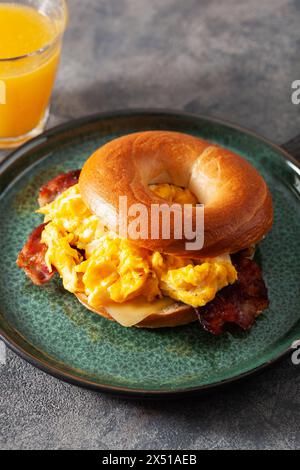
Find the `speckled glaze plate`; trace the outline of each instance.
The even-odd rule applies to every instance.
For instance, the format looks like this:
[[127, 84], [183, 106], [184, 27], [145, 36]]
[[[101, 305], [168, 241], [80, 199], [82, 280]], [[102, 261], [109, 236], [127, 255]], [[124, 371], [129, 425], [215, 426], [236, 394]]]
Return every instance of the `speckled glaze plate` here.
[[[16, 352], [39, 368], [61, 379], [84, 386], [125, 395], [146, 397], [178, 395], [212, 389], [252, 374], [286, 354], [294, 341], [300, 338], [300, 242], [299, 168], [294, 160], [273, 144], [249, 132], [223, 122], [202, 117], [175, 112], [137, 110], [104, 114], [71, 122], [50, 131], [21, 147], [2, 165], [0, 178], [1, 188], [0, 209], [1, 213], [0, 280], [0, 295], [1, 303], [0, 330], [3, 340]], [[258, 168], [267, 181], [273, 194], [275, 209], [275, 228], [260, 245], [257, 254], [269, 291], [271, 307], [261, 316], [250, 332], [232, 332], [216, 338], [202, 330], [197, 323], [188, 326], [158, 330], [125, 329], [88, 311], [70, 294], [64, 290], [58, 277], [44, 288], [35, 287], [16, 266], [15, 261], [18, 253], [32, 228], [40, 223], [41, 217], [35, 213], [37, 193], [41, 185], [54, 176], [67, 170], [79, 168], [93, 151], [106, 142], [121, 135], [151, 129], [162, 129], [186, 132], [216, 142], [241, 154]]]

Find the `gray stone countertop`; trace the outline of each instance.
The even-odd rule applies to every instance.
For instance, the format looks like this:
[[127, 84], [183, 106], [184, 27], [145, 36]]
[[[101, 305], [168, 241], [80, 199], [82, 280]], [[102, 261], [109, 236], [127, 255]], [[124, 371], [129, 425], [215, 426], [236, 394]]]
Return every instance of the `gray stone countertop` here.
[[[227, 119], [258, 132], [278, 143], [283, 143], [300, 132], [300, 108], [291, 103], [291, 82], [299, 78], [300, 28], [300, 0], [246, 1], [228, 0], [222, 2], [215, 0], [70, 0], [70, 25], [65, 39], [63, 56], [53, 96], [49, 127], [73, 118], [101, 111], [139, 107], [164, 107], [194, 112]], [[287, 359], [261, 374], [231, 388], [208, 396], [180, 401], [156, 402], [130, 401], [103, 395], [63, 383], [41, 372], [7, 350], [5, 365], [0, 366], [0, 446], [4, 449], [131, 449], [206, 449], [210, 448], [241, 449], [295, 449], [300, 447], [300, 366], [295, 366]]]

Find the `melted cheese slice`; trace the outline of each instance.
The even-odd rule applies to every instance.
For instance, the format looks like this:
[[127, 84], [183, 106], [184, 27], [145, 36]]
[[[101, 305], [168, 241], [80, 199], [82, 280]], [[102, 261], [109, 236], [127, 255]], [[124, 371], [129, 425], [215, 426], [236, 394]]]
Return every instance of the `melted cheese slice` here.
[[129, 301], [127, 301], [121, 304], [115, 303], [105, 307], [105, 309], [114, 320], [120, 324], [125, 327], [131, 327], [141, 322], [146, 318], [152, 314], [160, 312], [171, 305], [174, 304], [174, 300], [166, 297], [155, 301], [150, 303], [146, 301], [143, 297], [139, 297]]

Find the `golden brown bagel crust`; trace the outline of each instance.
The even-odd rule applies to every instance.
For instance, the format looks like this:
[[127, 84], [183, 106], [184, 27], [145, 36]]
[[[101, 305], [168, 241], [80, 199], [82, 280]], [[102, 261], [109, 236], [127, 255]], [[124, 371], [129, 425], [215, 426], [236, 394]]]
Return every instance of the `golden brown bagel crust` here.
[[[195, 258], [205, 256], [212, 257], [226, 253], [234, 253], [259, 242], [270, 229], [273, 222], [273, 210], [271, 196], [265, 181], [254, 167], [240, 156], [226, 149], [195, 137], [180, 133], [164, 131], [150, 131], [125, 136], [112, 141], [102, 147], [91, 156], [83, 167], [79, 182], [81, 195], [91, 211], [100, 217], [114, 231], [119, 205], [119, 196], [127, 196], [128, 205], [139, 203], [146, 205], [149, 215], [147, 223], [150, 228], [150, 204], [161, 204], [166, 202], [149, 190], [149, 183], [168, 182], [176, 185], [190, 188], [205, 207], [204, 247], [198, 251], [186, 251], [186, 239], [140, 239], [133, 242], [149, 250], [191, 257]], [[193, 226], [195, 229], [195, 212], [193, 218]], [[170, 233], [174, 233], [172, 224]]]
[[[172, 305], [158, 313], [152, 314], [138, 324], [133, 326], [140, 328], [156, 328], [171, 327], [180, 326], [188, 324], [197, 320], [197, 316], [195, 311], [193, 307], [180, 303], [174, 302], [174, 305]], [[97, 310], [90, 306], [87, 301], [87, 297], [83, 294], [74, 294], [77, 298], [86, 308], [95, 313], [109, 320], [114, 321], [112, 317], [107, 313], [104, 307]]]

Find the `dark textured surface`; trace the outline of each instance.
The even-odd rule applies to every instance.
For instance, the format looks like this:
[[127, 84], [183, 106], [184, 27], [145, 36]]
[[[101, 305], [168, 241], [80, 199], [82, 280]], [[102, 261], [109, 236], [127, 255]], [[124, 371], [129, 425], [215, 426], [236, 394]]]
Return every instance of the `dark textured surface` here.
[[[104, 110], [142, 106], [178, 108], [228, 119], [257, 131], [278, 143], [286, 141], [298, 134], [300, 129], [299, 108], [291, 103], [291, 82], [299, 77], [299, 34], [300, 2], [284, 0], [240, 2], [236, 1], [170, 0], [147, 2], [143, 0], [71, 0], [71, 26], [66, 39], [63, 60], [55, 90], [50, 125], [78, 116]], [[257, 377], [230, 389], [208, 397], [178, 402], [131, 402], [97, 394], [64, 384], [38, 371], [8, 351], [6, 365], [0, 365], [0, 432], [2, 448], [73, 448], [116, 449], [139, 448], [150, 449], [253, 448], [300, 448], [300, 366], [293, 366], [288, 359]]]

